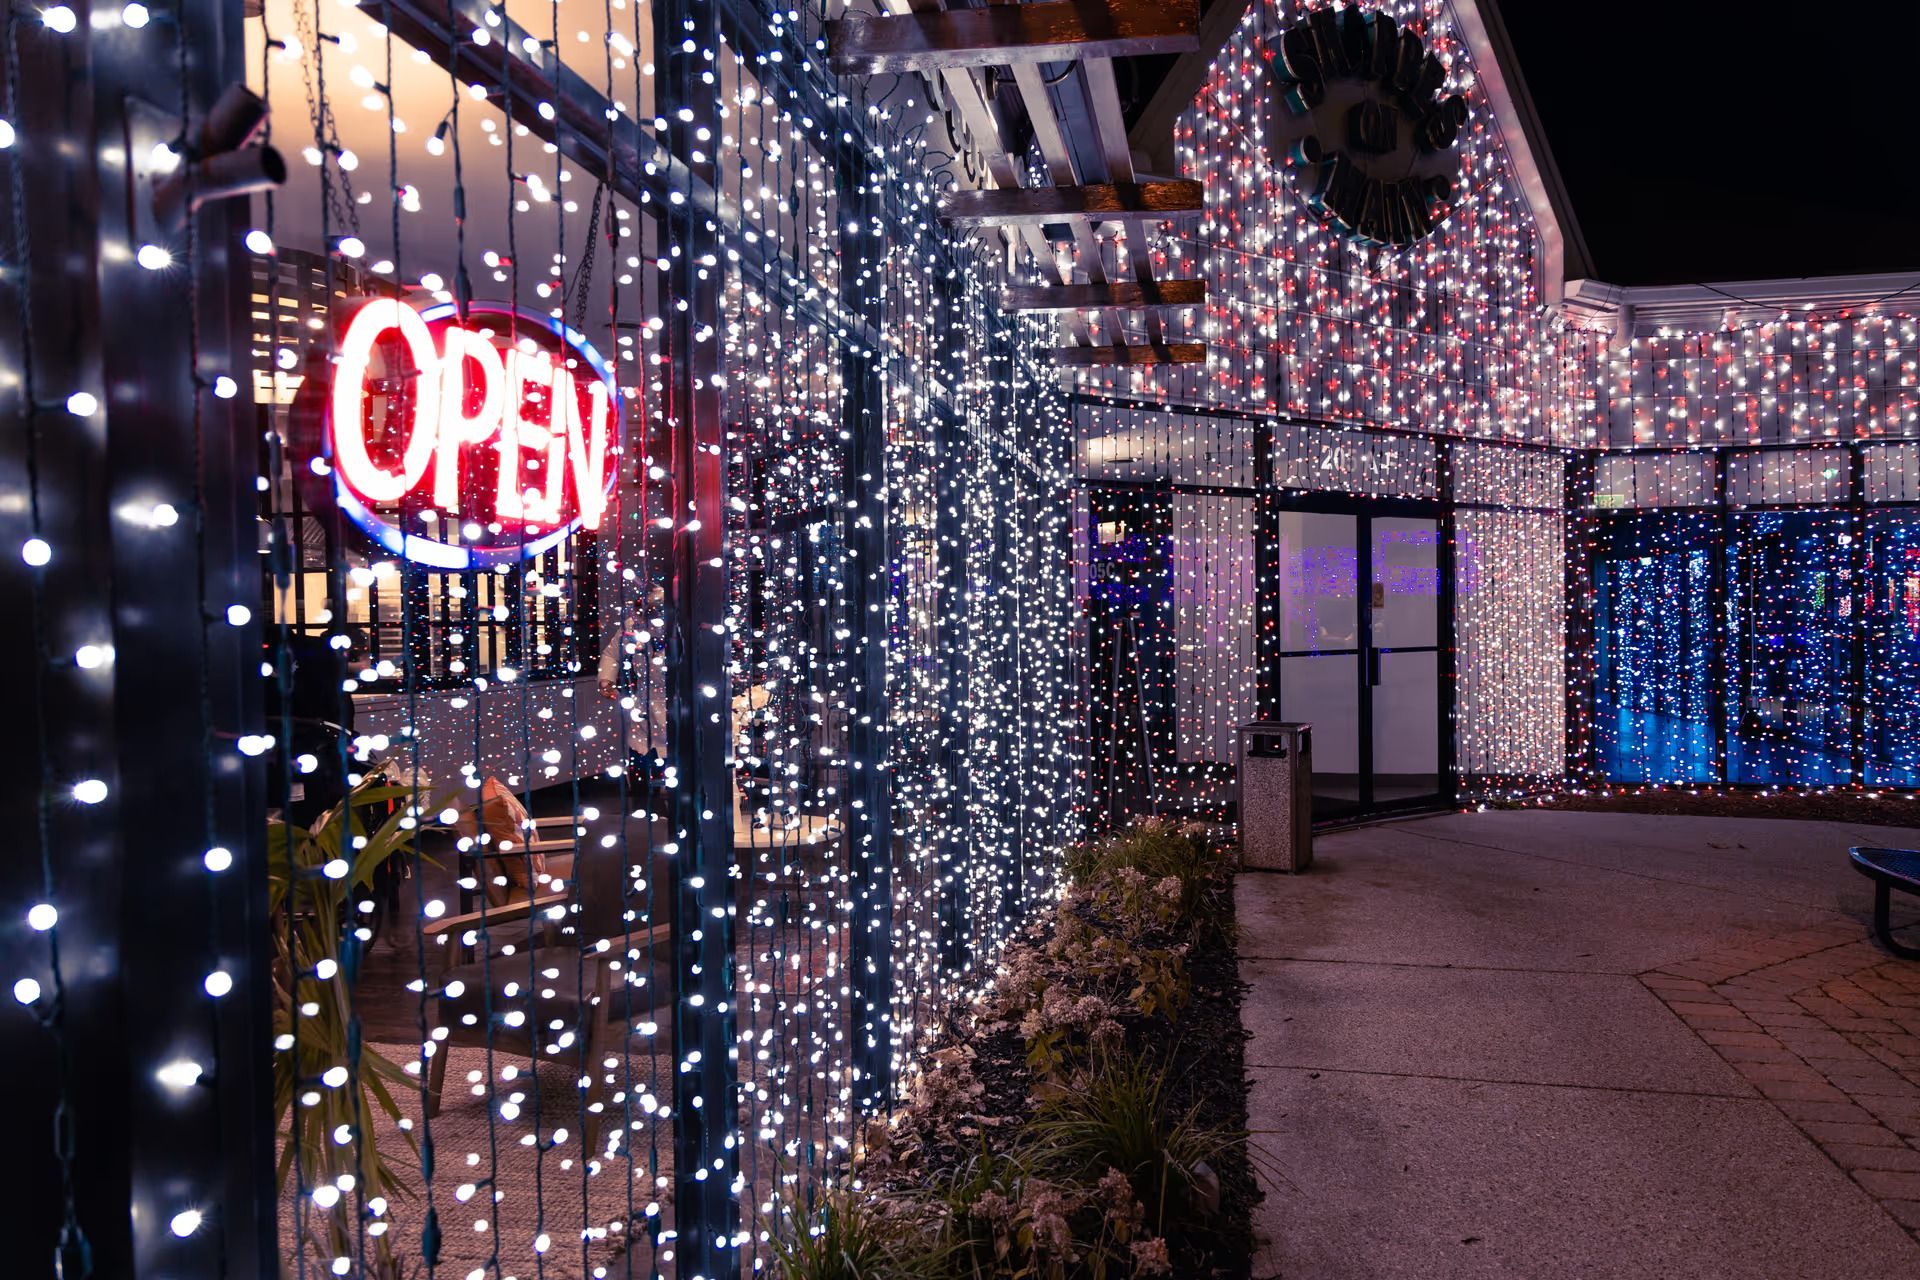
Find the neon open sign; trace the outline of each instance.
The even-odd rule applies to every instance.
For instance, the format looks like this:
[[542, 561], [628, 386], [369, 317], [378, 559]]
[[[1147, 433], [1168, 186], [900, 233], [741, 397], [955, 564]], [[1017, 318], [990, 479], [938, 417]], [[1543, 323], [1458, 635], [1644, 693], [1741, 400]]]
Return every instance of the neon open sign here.
[[327, 431], [341, 509], [387, 550], [431, 567], [453, 570], [484, 568], [538, 555], [579, 527], [599, 529], [612, 491], [622, 399], [611, 369], [578, 332], [531, 313], [500, 305], [472, 304], [463, 324], [451, 304], [420, 311], [394, 298], [368, 301], [354, 314], [339, 343], [327, 409]]

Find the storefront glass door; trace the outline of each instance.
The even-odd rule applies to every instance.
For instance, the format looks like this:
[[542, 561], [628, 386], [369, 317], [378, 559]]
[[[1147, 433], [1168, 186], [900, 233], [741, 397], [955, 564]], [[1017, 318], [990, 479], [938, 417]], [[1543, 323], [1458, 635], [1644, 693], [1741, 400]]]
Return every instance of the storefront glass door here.
[[1276, 536], [1279, 571], [1277, 717], [1313, 726], [1315, 821], [1339, 820], [1438, 803], [1443, 793], [1444, 769], [1440, 739], [1439, 639], [1443, 588], [1438, 520], [1427, 516], [1382, 514], [1359, 504], [1348, 510], [1283, 510], [1277, 513]]

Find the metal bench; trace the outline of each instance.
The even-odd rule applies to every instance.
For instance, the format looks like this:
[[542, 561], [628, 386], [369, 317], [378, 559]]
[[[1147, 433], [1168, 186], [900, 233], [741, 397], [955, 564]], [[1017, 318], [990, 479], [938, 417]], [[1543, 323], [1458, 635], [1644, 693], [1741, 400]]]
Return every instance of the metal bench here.
[[1874, 930], [1882, 945], [1895, 956], [1920, 960], [1920, 948], [1903, 945], [1893, 938], [1889, 919], [1890, 893], [1894, 888], [1920, 897], [1920, 851], [1862, 846], [1850, 849], [1850, 860], [1857, 871], [1873, 880], [1875, 887]]

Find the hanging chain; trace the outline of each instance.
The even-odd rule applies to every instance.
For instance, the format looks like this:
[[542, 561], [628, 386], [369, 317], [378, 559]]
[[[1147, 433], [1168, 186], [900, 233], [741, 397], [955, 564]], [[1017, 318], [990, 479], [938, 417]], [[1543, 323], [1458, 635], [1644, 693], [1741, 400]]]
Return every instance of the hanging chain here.
[[322, 54], [320, 42], [335, 38], [320, 35], [305, 3], [294, 3], [293, 8], [297, 39], [307, 55], [301, 59], [304, 88], [316, 146], [320, 150], [322, 167], [332, 156], [337, 185], [325, 184], [325, 197], [336, 222], [349, 228], [355, 236], [359, 235], [358, 211], [350, 172], [337, 161], [344, 151], [338, 135], [337, 120], [331, 104], [317, 88], [315, 72]]
[[580, 262], [563, 298], [564, 317], [575, 331], [584, 331], [590, 281], [595, 260], [603, 204], [607, 188], [603, 181], [596, 186]]

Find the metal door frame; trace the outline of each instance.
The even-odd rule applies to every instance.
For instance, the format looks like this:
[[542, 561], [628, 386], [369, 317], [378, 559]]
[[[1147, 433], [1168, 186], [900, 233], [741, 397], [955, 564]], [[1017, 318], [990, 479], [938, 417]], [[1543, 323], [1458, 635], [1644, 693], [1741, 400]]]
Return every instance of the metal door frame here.
[[[1389, 815], [1445, 808], [1453, 802], [1457, 782], [1453, 727], [1455, 688], [1449, 677], [1456, 606], [1456, 577], [1451, 553], [1453, 533], [1450, 506], [1439, 499], [1393, 498], [1320, 491], [1269, 489], [1256, 509], [1257, 578], [1271, 585], [1260, 600], [1259, 701], [1261, 719], [1285, 720], [1280, 694], [1279, 663], [1284, 658], [1314, 655], [1279, 649], [1279, 607], [1278, 516], [1283, 510], [1354, 517], [1357, 647], [1320, 656], [1351, 654], [1356, 657], [1359, 797], [1355, 813], [1335, 819], [1334, 823], [1362, 822]], [[1436, 653], [1437, 791], [1384, 805], [1375, 802], [1374, 696], [1379, 654], [1383, 652]], [[1436, 558], [1440, 581], [1433, 645], [1379, 648], [1374, 645], [1371, 591], [1360, 587], [1373, 581], [1372, 521], [1379, 518], [1408, 518], [1433, 520], [1439, 540]]]

